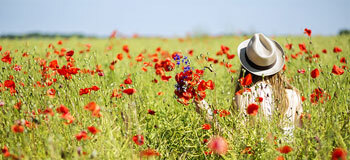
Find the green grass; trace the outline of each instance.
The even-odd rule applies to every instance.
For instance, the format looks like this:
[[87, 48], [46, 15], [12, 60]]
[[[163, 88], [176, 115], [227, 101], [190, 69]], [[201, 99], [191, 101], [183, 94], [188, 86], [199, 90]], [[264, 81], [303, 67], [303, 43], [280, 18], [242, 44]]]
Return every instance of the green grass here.
[[[220, 50], [221, 44], [230, 47], [230, 54], [237, 54], [236, 49], [239, 43], [249, 37], [223, 37], [187, 38], [182, 42], [177, 39], [143, 38], [129, 39], [79, 39], [73, 38], [63, 40], [63, 45], [57, 45], [58, 39], [36, 39], [14, 40], [0, 39], [0, 44], [3, 48], [2, 53], [9, 50], [13, 58], [11, 64], [0, 62], [0, 82], [4, 83], [12, 74], [16, 86], [17, 94], [11, 96], [8, 89], [0, 91], [0, 101], [6, 102], [4, 106], [0, 107], [0, 148], [7, 146], [11, 154], [21, 156], [25, 159], [86, 159], [90, 157], [97, 159], [138, 159], [140, 151], [149, 148], [157, 150], [160, 154], [159, 159], [273, 159], [282, 154], [275, 149], [287, 144], [292, 147], [293, 151], [283, 156], [287, 159], [330, 159], [332, 151], [335, 147], [340, 147], [346, 150], [350, 147], [350, 90], [350, 77], [348, 68], [341, 76], [330, 73], [334, 64], [339, 66], [343, 65], [350, 66], [339, 62], [340, 58], [344, 57], [350, 62], [350, 36], [324, 37], [316, 36], [311, 39], [305, 36], [293, 37], [274, 37], [283, 47], [287, 43], [293, 43], [293, 50], [284, 50], [289, 59], [286, 63], [287, 68], [285, 75], [307, 100], [303, 102], [304, 112], [311, 114], [311, 120], [305, 121], [303, 127], [295, 129], [294, 136], [290, 142], [283, 141], [283, 132], [278, 127], [276, 117], [271, 121], [265, 121], [261, 114], [256, 117], [249, 117], [249, 123], [244, 124], [242, 117], [238, 116], [231, 106], [237, 77], [237, 73], [231, 73], [223, 66], [206, 62], [203, 57], [209, 56], [233, 64], [232, 69], [239, 70], [239, 61], [237, 57], [228, 61], [226, 56], [216, 56], [216, 52]], [[205, 71], [203, 79], [215, 81], [215, 89], [207, 91], [206, 101], [216, 109], [225, 109], [230, 111], [231, 115], [224, 117], [215, 116], [220, 126], [220, 130], [211, 122], [212, 128], [208, 131], [202, 129], [202, 125], [206, 123], [202, 116], [197, 114], [193, 103], [187, 106], [178, 103], [174, 97], [175, 74], [181, 72], [181, 67], [176, 67], [174, 71], [165, 73], [173, 77], [167, 82], [162, 81], [155, 73], [154, 67], [147, 67], [147, 72], [142, 71], [143, 62], [136, 62], [135, 57], [143, 51], [145, 56], [144, 62], [151, 62], [147, 55], [155, 53], [158, 46], [171, 54], [176, 51], [181, 52], [191, 60], [191, 66], [197, 69], [201, 69], [212, 64], [213, 72]], [[66, 64], [65, 56], [60, 58], [48, 46], [51, 42], [59, 50], [63, 48], [75, 51], [74, 57], [76, 68], [95, 70], [98, 64], [104, 71], [104, 76], [85, 74], [73, 75], [71, 80], [65, 80], [63, 76], [55, 75], [49, 79], [56, 78], [57, 82], [45, 87], [32, 87], [37, 81], [42, 82], [41, 67], [35, 59], [40, 58], [44, 59], [48, 62], [57, 59], [60, 67]], [[203, 154], [208, 150], [207, 145], [202, 143], [203, 139], [208, 139], [214, 135], [220, 135], [228, 141], [229, 147], [229, 152], [225, 156]], [[126, 87], [136, 88], [137, 92], [131, 96], [124, 95], [120, 98], [110, 98], [113, 90], [119, 88], [129, 74], [134, 83]], [[290, 55], [299, 52], [298, 44], [304, 42], [313, 54], [319, 53], [320, 58], [310, 63], [304, 60], [306, 53], [293, 60]], [[316, 87], [321, 87], [331, 96], [331, 100], [314, 105], [310, 104], [310, 95]], [[55, 109], [62, 104], [69, 109], [75, 120], [72, 124], [66, 125]], [[37, 124], [34, 128], [25, 127], [24, 133], [15, 133], [10, 129], [18, 120], [25, 120]], [[87, 133], [92, 139], [77, 141], [75, 135], [93, 125], [101, 131], [95, 135]], [[98, 118], [91, 116], [91, 112], [84, 109], [85, 105], [93, 101], [100, 105], [102, 117]], [[132, 141], [132, 137], [137, 134], [145, 136], [145, 144], [139, 147]], [[97, 86], [101, 89], [86, 95], [79, 95], [79, 89]], [[48, 107], [52, 108], [55, 114], [46, 120], [44, 114], [38, 114], [38, 109], [44, 110]], [[124, 60], [116, 62], [114, 71], [110, 70], [109, 66], [119, 52], [124, 54]], [[132, 60], [128, 59], [121, 49], [124, 44], [128, 44]], [[309, 72], [316, 68], [320, 69], [321, 73], [318, 78], [312, 79]], [[79, 55], [79, 50], [86, 49], [86, 43], [92, 44], [91, 51]], [[252, 149], [254, 154], [242, 154], [242, 150], [249, 145]], [[52, 88], [56, 90], [56, 97], [50, 98], [46, 92]], [[270, 142], [267, 138], [269, 133], [277, 137], [276, 144]], [[88, 154], [80, 157], [76, 150], [80, 147]], [[334, 46], [342, 48], [342, 53], [332, 53]], [[22, 71], [16, 71], [11, 67], [16, 64], [22, 66]], [[13, 107], [19, 101], [23, 102], [20, 111]], [[186, 54], [189, 49], [195, 50], [193, 57]], [[155, 110], [155, 115], [146, 114], [148, 109]], [[306, 70], [305, 74], [300, 74], [296, 71], [302, 68]], [[328, 54], [321, 53], [322, 49], [328, 49]], [[29, 57], [21, 57], [24, 52], [28, 53]], [[154, 78], [158, 79], [159, 83], [151, 83]], [[109, 46], [113, 46], [112, 50], [105, 50]], [[47, 52], [51, 52], [50, 57], [45, 56]], [[159, 96], [158, 92], [165, 93]], [[35, 116], [30, 112], [36, 112]], [[19, 85], [22, 81], [24, 86]], [[54, 72], [50, 69], [48, 73]]]

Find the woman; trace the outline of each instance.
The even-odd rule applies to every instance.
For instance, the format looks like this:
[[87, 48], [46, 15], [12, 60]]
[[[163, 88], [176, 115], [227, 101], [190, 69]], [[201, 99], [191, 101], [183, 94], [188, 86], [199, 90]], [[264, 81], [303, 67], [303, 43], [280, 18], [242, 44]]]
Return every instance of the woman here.
[[[303, 111], [301, 103], [301, 99], [299, 91], [288, 83], [282, 73], [282, 69], [284, 65], [284, 52], [281, 46], [277, 42], [270, 39], [260, 33], [256, 34], [250, 39], [243, 41], [238, 47], [238, 54], [241, 65], [241, 71], [237, 82], [241, 82], [236, 85], [235, 105], [234, 105], [241, 115], [255, 114], [257, 113], [250, 113], [248, 106], [252, 104], [259, 107], [258, 114], [262, 114], [269, 119], [274, 115], [278, 115], [282, 123], [282, 127], [286, 134], [291, 134], [295, 124]], [[197, 110], [207, 110], [207, 118], [212, 119], [212, 113], [205, 101], [201, 101], [200, 103], [196, 103], [197, 107]], [[244, 80], [249, 80], [251, 76], [251, 85], [240, 81]]]

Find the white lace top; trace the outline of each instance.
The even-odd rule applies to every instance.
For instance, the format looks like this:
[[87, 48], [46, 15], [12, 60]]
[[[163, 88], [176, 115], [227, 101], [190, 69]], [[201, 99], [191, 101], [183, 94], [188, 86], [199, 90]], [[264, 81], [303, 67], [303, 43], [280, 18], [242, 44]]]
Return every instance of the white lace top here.
[[[260, 103], [260, 107], [258, 112], [262, 112], [262, 114], [266, 116], [269, 120], [273, 115], [275, 108], [273, 94], [271, 85], [264, 82], [258, 82], [250, 88], [252, 92], [245, 92], [241, 95], [236, 95], [235, 100], [239, 108], [241, 114], [247, 115], [247, 106], [252, 103], [256, 103], [257, 105], [256, 98], [261, 97], [264, 99]], [[299, 94], [294, 90], [290, 89], [286, 89], [286, 93], [289, 101], [289, 106], [284, 116], [288, 122], [287, 124], [283, 126], [284, 133], [286, 136], [293, 137], [293, 131], [295, 124], [296, 120], [299, 118], [303, 111], [301, 98]], [[200, 103], [196, 103], [196, 107], [206, 112], [206, 119], [211, 120], [213, 117], [213, 112], [206, 101], [202, 100]]]
[[[259, 82], [254, 85], [255, 86], [250, 87], [251, 91], [252, 92], [245, 92], [241, 95], [236, 95], [235, 99], [240, 111], [244, 114], [246, 115], [247, 113], [246, 111], [249, 104], [255, 103], [257, 104], [256, 100], [259, 96], [263, 98], [263, 100], [260, 104], [259, 112], [261, 112], [266, 116], [269, 118], [272, 116], [276, 108], [274, 104], [274, 100], [273, 96], [272, 87], [271, 85], [264, 82]], [[283, 128], [286, 134], [293, 134], [291, 133], [294, 128], [295, 120], [298, 119], [303, 111], [302, 107], [302, 103], [300, 95], [295, 91], [291, 89], [286, 89], [286, 93], [289, 101], [289, 106], [285, 114], [285, 118], [290, 122], [289, 125], [285, 125]]]

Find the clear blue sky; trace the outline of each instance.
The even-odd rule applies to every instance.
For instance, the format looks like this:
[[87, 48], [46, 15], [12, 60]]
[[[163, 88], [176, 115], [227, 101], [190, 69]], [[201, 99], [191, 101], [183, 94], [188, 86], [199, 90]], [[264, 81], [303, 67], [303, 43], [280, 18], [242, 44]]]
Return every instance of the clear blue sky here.
[[119, 32], [130, 35], [137, 33], [141, 35], [176, 36], [183, 36], [188, 33], [201, 32], [209, 33], [213, 35], [225, 33], [260, 32], [270, 35], [289, 34], [302, 34], [304, 28], [312, 28], [313, 34], [330, 35], [336, 35], [340, 29], [350, 29], [350, 0], [125, 0], [121, 1], [117, 0], [1, 0], [0, 5], [0, 35], [5, 34], [14, 33], [18, 34], [36, 31], [47, 33], [81, 33], [91, 35], [105, 36], [110, 34], [115, 29]]

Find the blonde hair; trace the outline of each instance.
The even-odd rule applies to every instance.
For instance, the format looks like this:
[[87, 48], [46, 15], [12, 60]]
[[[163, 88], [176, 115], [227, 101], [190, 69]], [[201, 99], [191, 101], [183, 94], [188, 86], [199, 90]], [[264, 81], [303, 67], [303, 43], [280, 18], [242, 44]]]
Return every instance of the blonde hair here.
[[[289, 101], [287, 96], [286, 89], [292, 89], [299, 93], [297, 89], [292, 86], [286, 79], [282, 72], [282, 71], [270, 76], [264, 76], [266, 77], [259, 76], [252, 74], [252, 82], [251, 86], [257, 83], [262, 81], [271, 85], [273, 93], [274, 103], [277, 109], [278, 114], [282, 119], [289, 106]], [[238, 82], [236, 86], [235, 93], [242, 89], [241, 84], [240, 86], [239, 80], [249, 74], [250, 72], [241, 67], [239, 77], [238, 75], [237, 82]], [[237, 110], [239, 106], [235, 106]]]

